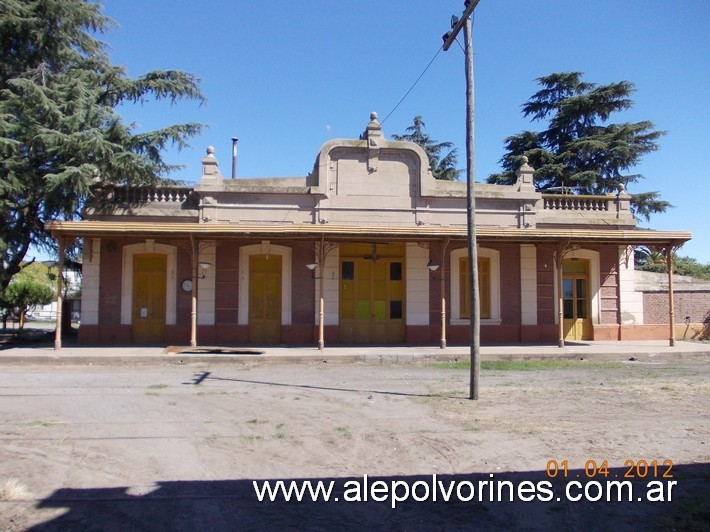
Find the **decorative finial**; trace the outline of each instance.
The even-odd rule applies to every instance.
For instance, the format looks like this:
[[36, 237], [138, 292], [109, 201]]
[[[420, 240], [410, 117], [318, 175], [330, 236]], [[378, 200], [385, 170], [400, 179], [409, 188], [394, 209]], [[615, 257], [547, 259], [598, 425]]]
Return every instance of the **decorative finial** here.
[[367, 126], [366, 132], [379, 131], [381, 130], [381, 126], [378, 120], [378, 116], [376, 112], [371, 112], [370, 115], [370, 121]]
[[377, 171], [379, 158], [379, 151], [386, 141], [385, 141], [378, 118], [377, 112], [370, 112], [370, 120], [364, 133], [361, 138], [366, 141], [368, 152], [368, 164], [367, 166], [368, 172], [372, 173]]
[[617, 183], [617, 189], [619, 193], [624, 193], [626, 189], [625, 185], [623, 183], [619, 183], [618, 185]]
[[204, 185], [206, 178], [207, 180], [214, 179], [221, 179], [222, 177], [218, 165], [218, 161], [214, 154], [215, 152], [214, 147], [208, 146], [206, 150], [206, 154], [202, 161], [202, 182]]
[[528, 158], [527, 156], [522, 156], [522, 164], [528, 164], [529, 159]]

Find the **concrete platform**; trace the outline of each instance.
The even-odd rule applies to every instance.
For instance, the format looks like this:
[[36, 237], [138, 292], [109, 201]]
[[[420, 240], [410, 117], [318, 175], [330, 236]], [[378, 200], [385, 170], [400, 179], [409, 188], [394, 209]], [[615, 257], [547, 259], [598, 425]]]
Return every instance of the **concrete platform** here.
[[[38, 344], [12, 347], [0, 350], [0, 364], [41, 364], [76, 365], [225, 363], [229, 364], [310, 363], [407, 363], [419, 361], [445, 361], [467, 359], [470, 355], [470, 348], [466, 346], [452, 346], [442, 350], [436, 346], [328, 347], [321, 351], [314, 347], [260, 346], [229, 347], [225, 346], [192, 348], [188, 346], [152, 347], [138, 346], [119, 346], [115, 347], [68, 344], [60, 350], [55, 350], [51, 344]], [[627, 361], [633, 359], [640, 361], [669, 360], [689, 357], [710, 360], [710, 343], [676, 341], [675, 347], [670, 347], [667, 341], [634, 341], [630, 342], [580, 342], [568, 343], [564, 348], [548, 345], [508, 345], [482, 346], [481, 351], [481, 360], [531, 359], [608, 360]]]

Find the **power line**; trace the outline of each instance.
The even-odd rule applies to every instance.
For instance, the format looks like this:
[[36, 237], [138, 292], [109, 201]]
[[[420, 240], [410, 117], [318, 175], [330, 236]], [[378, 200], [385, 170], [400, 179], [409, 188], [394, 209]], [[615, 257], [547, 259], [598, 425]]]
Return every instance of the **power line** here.
[[443, 44], [430, 61], [416, 80], [409, 89], [394, 107], [386, 116], [381, 122], [383, 125], [386, 121], [394, 112], [407, 97], [415, 87], [424, 75], [443, 49]]
[[[389, 113], [385, 117], [380, 123], [384, 124], [386, 121], [396, 110], [412, 91], [436, 59], [444, 47], [446, 43], [441, 46], [416, 80], [409, 89]], [[470, 12], [471, 14], [471, 19], [472, 25], [475, 21], [475, 14], [473, 10], [478, 3], [477, 0]], [[464, 48], [454, 35], [454, 39], [461, 49], [461, 50], [465, 52]]]

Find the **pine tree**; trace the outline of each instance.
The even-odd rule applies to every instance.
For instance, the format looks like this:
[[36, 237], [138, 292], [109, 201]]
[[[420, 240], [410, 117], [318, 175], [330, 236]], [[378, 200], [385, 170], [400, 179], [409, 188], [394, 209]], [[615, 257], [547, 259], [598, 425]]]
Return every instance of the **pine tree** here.
[[204, 100], [194, 74], [177, 71], [152, 71], [136, 79], [130, 79], [122, 67], [113, 66], [96, 36], [109, 30], [114, 22], [101, 13], [101, 5], [85, 0], [0, 0], [0, 254], [2, 258], [0, 290], [8, 285], [13, 275], [18, 272], [31, 245], [43, 247], [52, 245], [43, 228], [50, 219], [76, 219], [94, 183], [153, 184], [164, 179], [175, 167], [165, 162], [160, 152], [170, 144], [185, 148], [188, 139], [201, 131], [202, 125], [194, 123], [180, 124], [145, 133], [135, 133], [123, 121], [116, 108], [121, 104], [166, 99], [173, 103], [183, 99]]
[[[638, 164], [642, 156], [658, 149], [657, 141], [664, 132], [656, 131], [650, 121], [632, 123], [606, 124], [612, 114], [631, 108], [634, 104], [630, 97], [635, 87], [628, 81], [599, 85], [583, 81], [581, 72], [551, 73], [536, 80], [542, 88], [522, 106], [524, 116], [536, 121], [547, 121], [547, 128], [540, 132], [525, 131], [505, 139], [506, 154], [500, 160], [504, 172], [489, 176], [488, 183], [513, 184], [523, 156], [528, 156], [529, 164], [535, 168], [534, 178], [536, 187], [543, 190], [553, 187], [570, 187], [583, 194], [604, 194], [616, 192], [620, 184], [627, 187], [641, 180], [644, 176], [625, 173]], [[672, 205], [660, 199], [658, 192], [632, 194], [632, 209], [637, 217], [648, 219], [652, 213], [663, 212]]]
[[[456, 151], [451, 142], [439, 142], [431, 138], [428, 134], [424, 132], [425, 125], [421, 116], [416, 116], [413, 121], [413, 125], [407, 128], [408, 134], [402, 135], [392, 135], [393, 140], [414, 142], [423, 148], [429, 159], [429, 163], [433, 176], [437, 179], [454, 181], [459, 179], [460, 170], [456, 169], [457, 160]], [[441, 154], [446, 151], [445, 156]]]

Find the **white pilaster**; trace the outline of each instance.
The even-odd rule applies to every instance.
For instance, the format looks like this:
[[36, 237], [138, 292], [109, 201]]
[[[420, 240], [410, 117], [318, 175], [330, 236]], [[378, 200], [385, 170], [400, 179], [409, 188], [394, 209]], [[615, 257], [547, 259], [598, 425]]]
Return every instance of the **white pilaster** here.
[[537, 277], [536, 246], [528, 244], [522, 244], [520, 251], [521, 291], [521, 325], [537, 325], [538, 321], [537, 312]]
[[204, 262], [208, 263], [212, 266], [204, 270], [204, 278], [201, 277], [203, 271], [198, 267], [198, 304], [197, 323], [200, 325], [214, 325], [215, 321], [216, 267], [216, 244], [213, 242], [200, 241], [199, 262]]
[[620, 246], [619, 251], [619, 288], [621, 325], [639, 325], [643, 324], [643, 293], [635, 291], [635, 276], [634, 253], [632, 248], [628, 248], [624, 246]]
[[101, 238], [86, 239], [82, 261], [81, 309], [81, 323], [85, 325], [97, 325], [99, 322], [100, 272]]
[[429, 272], [427, 265], [429, 258], [429, 250], [421, 247], [414, 243], [406, 243], [406, 274], [405, 278], [406, 294], [406, 325], [429, 325]]

